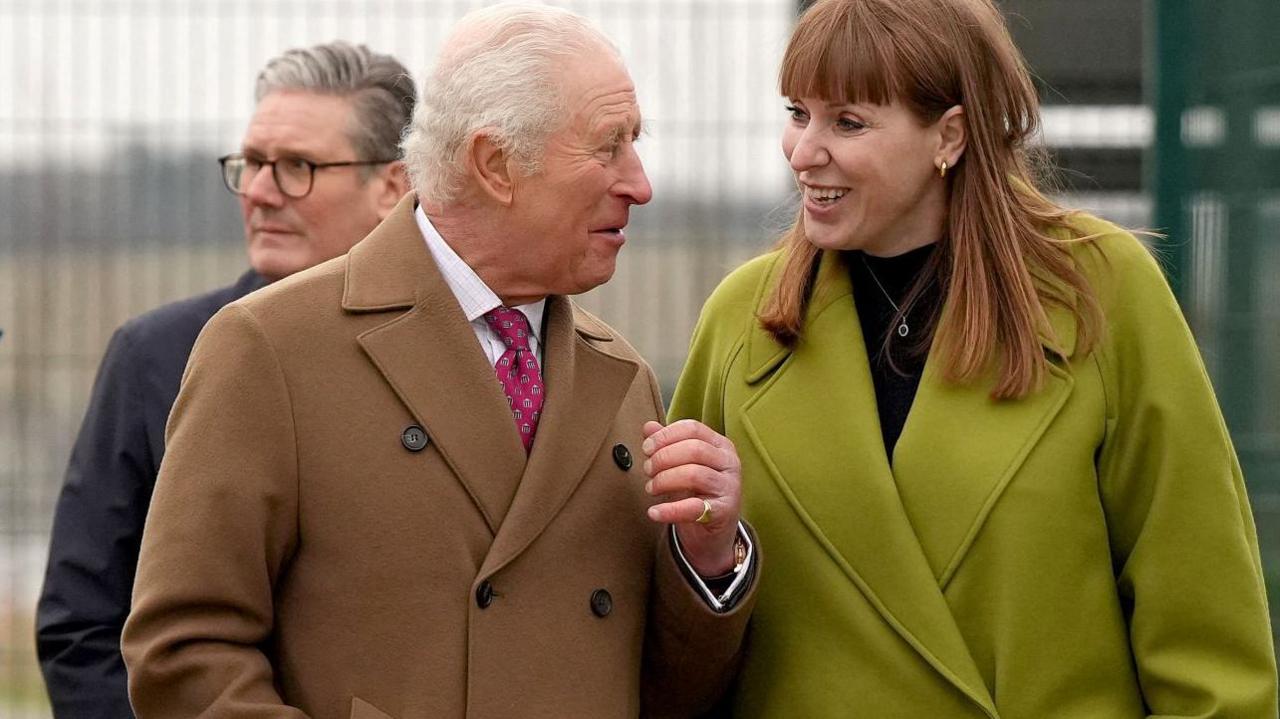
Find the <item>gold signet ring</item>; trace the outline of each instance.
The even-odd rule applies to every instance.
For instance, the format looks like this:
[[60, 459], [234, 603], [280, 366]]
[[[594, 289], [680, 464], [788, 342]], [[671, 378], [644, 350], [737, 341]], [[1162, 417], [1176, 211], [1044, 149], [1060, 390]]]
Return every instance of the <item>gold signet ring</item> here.
[[695, 520], [696, 523], [702, 524], [706, 524], [710, 522], [712, 517], [712, 510], [710, 502], [706, 499], [702, 499], [703, 507], [703, 511]]

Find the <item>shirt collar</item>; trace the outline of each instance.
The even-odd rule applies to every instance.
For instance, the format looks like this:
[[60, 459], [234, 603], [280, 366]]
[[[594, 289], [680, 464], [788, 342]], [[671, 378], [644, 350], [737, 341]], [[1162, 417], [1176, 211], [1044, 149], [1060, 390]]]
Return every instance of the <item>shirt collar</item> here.
[[[485, 313], [501, 305], [501, 300], [484, 282], [457, 254], [432, 224], [420, 204], [415, 211], [415, 218], [432, 257], [441, 271], [442, 276], [457, 299], [468, 321], [473, 322], [483, 317]], [[529, 321], [534, 337], [541, 343], [542, 322], [546, 299], [512, 308], [521, 311]]]

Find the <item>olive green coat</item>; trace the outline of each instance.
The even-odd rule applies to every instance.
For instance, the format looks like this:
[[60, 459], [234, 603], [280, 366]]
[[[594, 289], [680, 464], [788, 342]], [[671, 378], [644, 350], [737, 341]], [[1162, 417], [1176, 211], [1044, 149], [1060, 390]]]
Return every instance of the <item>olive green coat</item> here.
[[753, 320], [781, 266], [778, 253], [755, 259], [727, 277], [705, 306], [670, 416], [698, 418], [733, 439], [743, 460], [745, 512], [771, 557], [771, 572], [763, 577], [735, 699], [736, 715], [755, 717], [1000, 717], [1014, 719], [1168, 716], [1276, 717], [1276, 669], [1256, 535], [1239, 466], [1193, 339], [1155, 262], [1134, 237], [1096, 219], [1081, 218], [1078, 231], [1104, 234], [1094, 244], [1075, 244], [1072, 254], [1100, 297], [1108, 331], [1096, 351], [1078, 353], [1074, 323], [1065, 311], [1051, 317], [1056, 339], [1043, 342], [1052, 362], [1044, 388], [1021, 401], [993, 401], [990, 381], [960, 387], [941, 381], [938, 355], [931, 354], [890, 467], [883, 446], [868, 363], [847, 272], [837, 252], [823, 256], [800, 343], [792, 351], [778, 344]]

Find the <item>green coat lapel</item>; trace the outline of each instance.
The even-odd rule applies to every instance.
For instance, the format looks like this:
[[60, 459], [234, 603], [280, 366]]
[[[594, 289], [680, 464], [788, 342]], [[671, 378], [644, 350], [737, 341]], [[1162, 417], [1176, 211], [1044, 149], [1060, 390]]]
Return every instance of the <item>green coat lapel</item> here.
[[990, 393], [994, 382], [990, 379], [961, 386], [943, 382], [940, 369], [931, 355], [894, 456], [894, 472], [901, 501], [921, 543], [933, 576], [941, 587], [946, 588], [1004, 490], [1069, 397], [1074, 382], [1070, 374], [1053, 364], [1041, 391], [1017, 401], [991, 399]]
[[933, 667], [969, 697], [994, 715], [994, 704], [952, 616], [903, 505], [884, 450], [867, 359], [846, 269], [836, 253], [825, 253], [806, 318], [805, 337], [793, 352], [781, 347], [756, 325], [747, 338], [748, 382], [764, 383], [743, 406], [741, 420], [749, 439], [798, 517], [889, 625]]
[[893, 470], [902, 501], [939, 585], [945, 590], [1002, 493], [1070, 396], [1075, 381], [1065, 366], [1076, 350], [1075, 316], [1067, 309], [1059, 307], [1048, 309], [1048, 330], [1041, 333], [1041, 345], [1051, 361], [1041, 389], [1029, 396], [1015, 401], [993, 399], [994, 372], [976, 382], [961, 385], [945, 382], [936, 353], [931, 351], [913, 404], [894, 453]]

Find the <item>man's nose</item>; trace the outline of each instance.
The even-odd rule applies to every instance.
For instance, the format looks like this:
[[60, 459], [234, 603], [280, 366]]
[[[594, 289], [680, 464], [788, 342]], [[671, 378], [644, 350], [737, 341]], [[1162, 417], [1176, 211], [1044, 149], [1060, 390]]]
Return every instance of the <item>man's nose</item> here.
[[244, 191], [245, 198], [252, 204], [275, 207], [281, 206], [284, 202], [285, 198], [274, 178], [273, 166], [264, 164], [258, 168], [256, 174], [248, 178]]
[[615, 192], [629, 200], [632, 204], [641, 205], [645, 204], [652, 199], [652, 188], [643, 167], [643, 164], [633, 144], [629, 144], [627, 156], [624, 162], [620, 180], [615, 187]]

